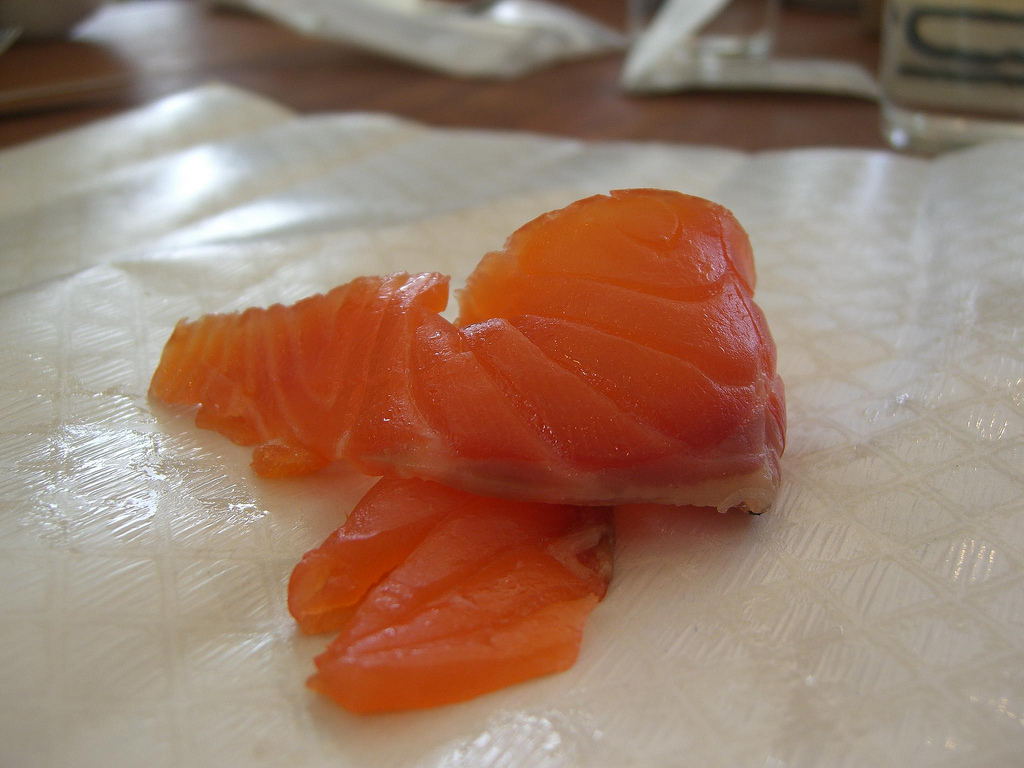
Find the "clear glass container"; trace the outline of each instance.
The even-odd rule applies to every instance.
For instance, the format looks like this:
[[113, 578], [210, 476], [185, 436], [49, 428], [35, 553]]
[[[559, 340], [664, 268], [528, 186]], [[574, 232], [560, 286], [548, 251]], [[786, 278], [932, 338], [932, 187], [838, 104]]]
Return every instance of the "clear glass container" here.
[[675, 23], [691, 32], [685, 36], [679, 52], [680, 58], [697, 58], [711, 56], [763, 57], [770, 53], [774, 40], [778, 16], [779, 0], [627, 0], [629, 28], [634, 38], [648, 28], [657, 15], [672, 15]]
[[882, 131], [892, 146], [930, 153], [996, 139], [1024, 139], [1024, 0], [888, 0], [883, 21], [881, 76], [881, 107]]

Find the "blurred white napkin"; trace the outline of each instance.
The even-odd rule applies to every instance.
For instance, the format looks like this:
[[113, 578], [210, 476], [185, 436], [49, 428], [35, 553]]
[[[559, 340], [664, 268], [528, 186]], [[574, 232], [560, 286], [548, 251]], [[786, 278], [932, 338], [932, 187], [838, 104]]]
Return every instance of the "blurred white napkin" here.
[[245, 8], [271, 17], [287, 25], [316, 36], [344, 41], [414, 64], [448, 74], [466, 77], [514, 77], [562, 60], [580, 58], [623, 48], [625, 40], [619, 32], [566, 8], [536, 0], [500, 0], [459, 6], [434, 0], [216, 0], [219, 4]]
[[846, 95], [872, 99], [878, 98], [877, 82], [863, 67], [853, 62], [827, 59], [791, 59], [787, 58], [696, 55], [686, 48], [703, 26], [716, 16], [729, 0], [668, 0], [648, 27], [638, 36], [626, 59], [620, 82], [623, 90], [640, 93], [651, 93], [702, 88], [800, 91]]

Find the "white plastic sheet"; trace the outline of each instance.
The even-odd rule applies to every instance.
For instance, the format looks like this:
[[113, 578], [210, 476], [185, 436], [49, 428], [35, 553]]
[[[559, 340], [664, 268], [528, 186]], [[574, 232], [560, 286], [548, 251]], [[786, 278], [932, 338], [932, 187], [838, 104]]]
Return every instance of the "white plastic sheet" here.
[[[928, 162], [885, 153], [822, 149], [757, 154], [681, 146], [584, 143], [526, 135], [433, 130], [377, 114], [295, 117], [248, 94], [210, 86], [113, 120], [0, 154], [0, 324], [0, 743], [5, 764], [21, 766], [641, 766], [1008, 766], [1018, 762], [1024, 742], [1024, 363], [1020, 298], [1024, 293], [1024, 153], [1019, 146], [990, 146]], [[752, 234], [759, 272], [758, 297], [777, 339], [791, 417], [782, 493], [774, 511], [762, 517], [681, 511], [620, 520], [617, 571], [610, 593], [590, 619], [578, 665], [566, 673], [437, 710], [376, 717], [349, 716], [302, 687], [323, 638], [300, 638], [286, 612], [284, 587], [294, 561], [335, 527], [371, 481], [341, 466], [304, 480], [260, 481], [248, 471], [248, 452], [144, 397], [162, 345], [179, 316], [298, 298], [365, 273], [437, 269], [463, 279], [481, 255], [531, 216], [594, 192], [639, 185], [677, 188], [728, 204]]]
[[621, 33], [571, 9], [541, 0], [493, 0], [459, 5], [431, 0], [217, 0], [220, 4], [240, 7], [269, 16], [284, 24], [313, 35], [354, 44], [403, 61], [451, 75], [466, 77], [511, 78], [562, 61], [588, 57], [621, 49], [626, 41]]
[[704, 89], [788, 91], [837, 94], [874, 100], [879, 96], [878, 84], [869, 72], [858, 63], [831, 58], [786, 58], [775, 55], [751, 56], [719, 54], [703, 49], [699, 40], [701, 28], [723, 10], [729, 0], [667, 0], [647, 28], [634, 41], [624, 63], [620, 83], [625, 91], [639, 93], [656, 93]]

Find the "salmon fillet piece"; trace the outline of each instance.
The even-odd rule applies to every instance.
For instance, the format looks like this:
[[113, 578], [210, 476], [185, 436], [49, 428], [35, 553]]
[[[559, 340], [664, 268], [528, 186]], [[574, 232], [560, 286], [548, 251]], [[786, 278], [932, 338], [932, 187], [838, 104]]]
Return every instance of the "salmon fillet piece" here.
[[765, 319], [752, 298], [756, 279], [749, 239], [730, 212], [713, 202], [671, 191], [638, 189], [594, 196], [534, 219], [511, 235], [503, 249], [486, 255], [460, 295], [460, 320], [454, 324], [439, 316], [447, 304], [448, 278], [434, 273], [363, 278], [298, 303], [179, 322], [167, 344], [150, 386], [151, 395], [166, 402], [200, 406], [195, 421], [244, 445], [254, 445], [253, 468], [264, 477], [302, 474], [345, 459], [367, 474], [430, 480], [477, 494], [565, 504], [598, 505], [650, 502], [765, 511], [776, 496], [785, 441], [785, 391], [776, 371], [776, 349]]
[[576, 660], [586, 617], [605, 593], [612, 574], [613, 529], [610, 508], [551, 505], [480, 497], [425, 481], [382, 479], [365, 495], [344, 524], [296, 566], [289, 584], [289, 609], [305, 632], [339, 631], [339, 635], [316, 660], [317, 670], [308, 685], [353, 712], [376, 712], [435, 706], [463, 700], [518, 682], [567, 669]]

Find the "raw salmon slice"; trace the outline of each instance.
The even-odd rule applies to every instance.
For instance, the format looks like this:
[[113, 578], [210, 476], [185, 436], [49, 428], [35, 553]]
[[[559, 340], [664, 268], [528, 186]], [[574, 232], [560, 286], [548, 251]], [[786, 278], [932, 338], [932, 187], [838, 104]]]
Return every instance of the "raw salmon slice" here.
[[289, 609], [305, 632], [340, 630], [337, 638], [316, 660], [317, 671], [308, 685], [353, 712], [374, 712], [434, 706], [464, 700], [514, 683], [566, 669], [575, 662], [586, 617], [604, 595], [612, 572], [613, 533], [610, 508], [553, 505], [483, 498], [428, 482], [383, 479], [362, 499], [343, 526], [316, 549], [306, 554], [294, 571], [289, 586]]
[[729, 211], [706, 200], [664, 190], [626, 190], [588, 198], [537, 218], [513, 233], [502, 250], [486, 255], [460, 295], [460, 321], [453, 325], [438, 315], [447, 302], [447, 277], [431, 274], [365, 278], [296, 304], [178, 323], [151, 384], [151, 394], [169, 403], [201, 404], [196, 422], [255, 448], [253, 466], [259, 474], [273, 476], [306, 472], [343, 458], [367, 474], [423, 478], [482, 495], [584, 505], [650, 502], [765, 511], [776, 496], [785, 432], [784, 386], [776, 373], [775, 346], [763, 314], [752, 300], [756, 279], [749, 239]]

